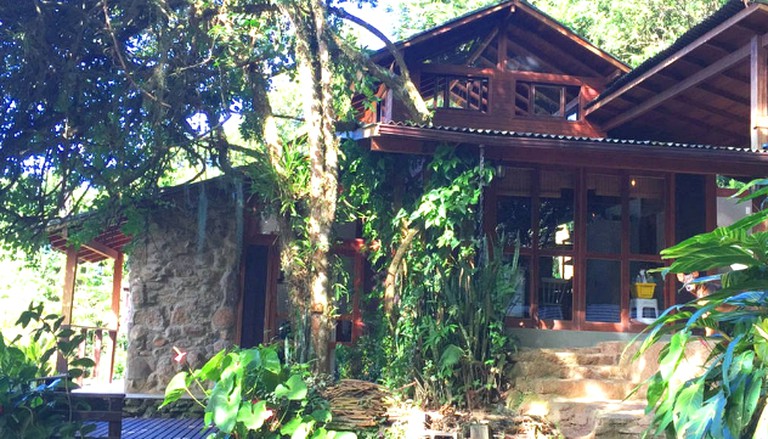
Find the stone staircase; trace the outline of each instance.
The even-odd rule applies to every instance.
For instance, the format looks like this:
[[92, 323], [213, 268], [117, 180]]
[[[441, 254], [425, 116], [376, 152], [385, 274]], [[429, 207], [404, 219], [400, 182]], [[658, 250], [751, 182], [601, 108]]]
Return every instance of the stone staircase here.
[[509, 403], [519, 406], [521, 413], [546, 417], [555, 423], [566, 438], [639, 438], [648, 425], [650, 418], [644, 414], [645, 396], [644, 388], [632, 393], [649, 371], [643, 371], [644, 365], [630, 362], [622, 357], [626, 342], [604, 342], [590, 348], [546, 349], [522, 349], [516, 356], [516, 363], [513, 374], [517, 400]]

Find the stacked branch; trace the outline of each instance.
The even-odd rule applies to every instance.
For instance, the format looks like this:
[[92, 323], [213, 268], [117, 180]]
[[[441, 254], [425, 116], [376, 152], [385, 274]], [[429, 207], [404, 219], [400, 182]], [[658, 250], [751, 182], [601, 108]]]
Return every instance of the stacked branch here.
[[329, 401], [333, 417], [331, 426], [336, 429], [347, 431], [358, 431], [362, 429], [374, 428], [389, 421], [388, 408], [394, 404], [394, 399], [386, 388], [371, 382], [347, 379], [323, 391], [323, 396]]

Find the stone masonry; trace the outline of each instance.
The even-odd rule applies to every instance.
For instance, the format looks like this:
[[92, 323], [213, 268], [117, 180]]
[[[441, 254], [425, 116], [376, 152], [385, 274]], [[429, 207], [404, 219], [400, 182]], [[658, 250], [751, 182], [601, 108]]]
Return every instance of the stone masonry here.
[[174, 346], [187, 353], [186, 360], [189, 367], [197, 368], [216, 352], [231, 345], [235, 339], [239, 285], [238, 251], [234, 202], [223, 202], [207, 207], [204, 240], [199, 243], [197, 201], [177, 204], [181, 206], [152, 210], [146, 232], [135, 238], [129, 261], [130, 267], [130, 308], [128, 312], [128, 339], [126, 381], [126, 393], [163, 393], [167, 382], [183, 367], [174, 360]]

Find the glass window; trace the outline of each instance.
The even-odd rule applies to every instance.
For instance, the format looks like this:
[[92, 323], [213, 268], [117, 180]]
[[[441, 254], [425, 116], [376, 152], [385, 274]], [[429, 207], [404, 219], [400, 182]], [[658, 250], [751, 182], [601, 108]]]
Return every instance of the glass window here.
[[420, 85], [420, 92], [426, 103], [430, 109], [449, 108], [488, 112], [489, 79], [481, 77], [441, 75], [430, 73], [424, 73], [421, 78]]
[[530, 115], [530, 104], [531, 84], [524, 82], [518, 81], [516, 82], [515, 105], [515, 109], [516, 115], [521, 116], [526, 116]]
[[579, 120], [580, 114], [579, 98], [580, 94], [580, 85], [543, 84], [520, 81], [516, 81], [515, 90], [515, 114], [519, 116], [532, 116], [558, 118], [573, 121]]
[[342, 343], [349, 343], [353, 341], [353, 322], [349, 320], [337, 320], [336, 325], [336, 330], [335, 341]]
[[508, 243], [512, 243], [519, 237], [521, 246], [529, 248], [532, 244], [533, 231], [532, 222], [532, 170], [521, 168], [505, 168], [504, 175], [498, 182], [497, 213], [497, 223], [500, 231], [506, 238]]
[[539, 116], [546, 116], [557, 117], [562, 116], [561, 109], [561, 93], [563, 89], [561, 86], [539, 85], [538, 84], [534, 86], [534, 101], [533, 114]]
[[565, 101], [565, 116], [568, 121], [575, 121], [579, 120], [580, 116], [580, 109], [579, 100], [580, 88], [576, 86], [566, 86], [565, 89], [566, 98]]
[[620, 309], [621, 303], [621, 262], [616, 261], [591, 259], [587, 261], [586, 279], [586, 320], [592, 322], [605, 322], [618, 323], [621, 319]]
[[[662, 267], [664, 265], [659, 262], [635, 261], [630, 261], [629, 267], [630, 273], [629, 271], [630, 286], [641, 281], [641, 270], [645, 272], [651, 269]], [[653, 299], [657, 300], [657, 303], [659, 312], [666, 308], [664, 301], [664, 282], [660, 274], [650, 274], [646, 273], [646, 283], [655, 283], [655, 287], [653, 289]], [[629, 297], [633, 297], [630, 289]], [[634, 318], [634, 316], [630, 314], [630, 319]]]
[[630, 222], [630, 252], [634, 254], [658, 254], [665, 246], [665, 205], [664, 198], [665, 180], [661, 178], [645, 177], [633, 177], [630, 180], [629, 218]]
[[542, 171], [540, 179], [539, 231], [539, 248], [573, 249], [574, 240], [574, 214], [575, 204], [574, 177], [572, 172], [564, 171]]
[[587, 244], [588, 252], [594, 253], [617, 254], [621, 253], [622, 207], [620, 177], [611, 175], [587, 175]]
[[[529, 258], [521, 256], [518, 261], [518, 268], [522, 274], [523, 279], [521, 283], [513, 294], [507, 307], [507, 315], [511, 317], [522, 318], [530, 318], [530, 297], [528, 293], [528, 288], [530, 284], [530, 263]], [[505, 262], [509, 262], [513, 256], [508, 254], [505, 257]]]
[[572, 320], [573, 292], [573, 259], [569, 256], [555, 256], [539, 258], [539, 284], [538, 311], [540, 319]]

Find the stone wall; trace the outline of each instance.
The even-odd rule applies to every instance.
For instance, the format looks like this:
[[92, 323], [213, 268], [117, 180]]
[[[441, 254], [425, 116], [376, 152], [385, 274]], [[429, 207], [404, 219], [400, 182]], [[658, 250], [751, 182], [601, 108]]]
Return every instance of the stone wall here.
[[198, 201], [179, 202], [178, 206], [154, 210], [148, 220], [146, 231], [134, 239], [133, 247], [129, 254], [130, 306], [128, 310], [128, 338], [126, 380], [126, 393], [163, 393], [166, 385], [172, 376], [182, 369], [182, 365], [174, 361], [174, 346], [185, 352], [189, 367], [199, 367], [216, 352], [231, 345], [235, 339], [239, 285], [239, 265], [234, 202], [230, 201], [217, 202], [206, 200], [205, 238], [201, 244], [198, 235]]

